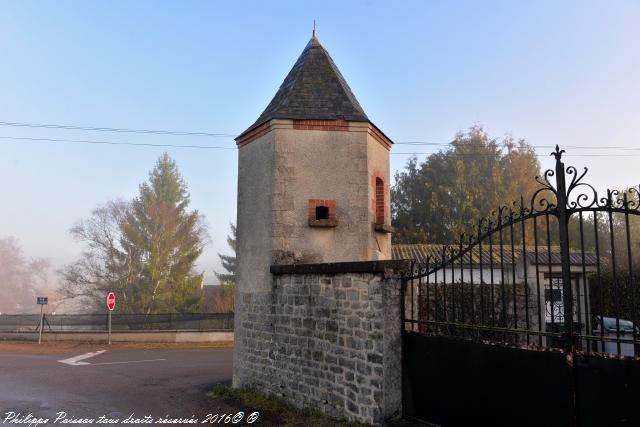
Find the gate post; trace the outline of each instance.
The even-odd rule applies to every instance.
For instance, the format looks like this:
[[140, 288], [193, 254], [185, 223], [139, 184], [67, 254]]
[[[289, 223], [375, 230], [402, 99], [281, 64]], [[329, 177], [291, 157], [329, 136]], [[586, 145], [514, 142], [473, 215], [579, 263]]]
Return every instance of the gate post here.
[[571, 425], [573, 426], [578, 425], [576, 412], [577, 402], [575, 383], [575, 349], [573, 319], [573, 296], [570, 269], [570, 261], [568, 227], [569, 216], [567, 200], [568, 194], [565, 178], [565, 169], [561, 157], [564, 152], [556, 144], [556, 151], [552, 154], [556, 160], [555, 172], [556, 176], [556, 181], [557, 213], [560, 243], [561, 267], [562, 271], [563, 293], [564, 339], [564, 351], [571, 377], [571, 397], [570, 401], [571, 409], [574, 415]]
[[561, 157], [564, 152], [556, 144], [556, 151], [552, 153], [556, 160], [555, 172], [556, 180], [557, 215], [559, 227], [560, 249], [563, 287], [563, 305], [564, 327], [564, 349], [567, 355], [573, 352], [574, 348], [573, 313], [573, 296], [570, 269], [568, 226], [569, 217], [568, 213], [567, 194], [564, 163], [561, 161]]

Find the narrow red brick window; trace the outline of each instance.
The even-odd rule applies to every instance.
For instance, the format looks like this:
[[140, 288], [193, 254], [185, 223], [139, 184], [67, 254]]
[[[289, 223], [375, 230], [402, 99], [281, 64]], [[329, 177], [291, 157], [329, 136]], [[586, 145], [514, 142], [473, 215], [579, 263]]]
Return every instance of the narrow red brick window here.
[[385, 224], [385, 211], [384, 188], [384, 181], [380, 177], [376, 177], [375, 182], [375, 212], [376, 224]]

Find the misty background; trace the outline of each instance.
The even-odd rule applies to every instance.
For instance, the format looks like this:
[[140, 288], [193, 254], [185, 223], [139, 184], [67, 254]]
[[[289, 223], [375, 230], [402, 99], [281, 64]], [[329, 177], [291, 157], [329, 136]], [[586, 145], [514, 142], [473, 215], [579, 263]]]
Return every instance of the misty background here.
[[[544, 170], [552, 166], [551, 147], [558, 143], [567, 150], [566, 163], [591, 168], [586, 178], [600, 190], [638, 185], [640, 95], [639, 2], [629, 0], [610, 3], [583, 1], [521, 3], [460, 1], [443, 3], [412, 1], [397, 3], [377, 1], [327, 2], [158, 3], [154, 2], [3, 2], [0, 6], [0, 49], [4, 61], [0, 71], [0, 266], [0, 312], [36, 312], [35, 296], [50, 296], [49, 311], [75, 311], [83, 308], [60, 300], [58, 271], [79, 257], [83, 247], [68, 231], [99, 205], [115, 199], [133, 199], [156, 161], [166, 150], [176, 162], [190, 191], [191, 207], [203, 214], [211, 239], [196, 264], [207, 285], [218, 284], [214, 271], [223, 271], [218, 254], [233, 254], [225, 240], [236, 213], [237, 155], [233, 137], [248, 127], [263, 111], [309, 39], [314, 18], [317, 22], [318, 34], [372, 121], [397, 143], [392, 150], [392, 171], [401, 170], [414, 153], [421, 160], [446, 146], [458, 132], [479, 123], [494, 137], [506, 135], [526, 139], [534, 148]], [[86, 127], [207, 133], [200, 135], [90, 130]], [[38, 127], [24, 125], [53, 124], [86, 128]]]

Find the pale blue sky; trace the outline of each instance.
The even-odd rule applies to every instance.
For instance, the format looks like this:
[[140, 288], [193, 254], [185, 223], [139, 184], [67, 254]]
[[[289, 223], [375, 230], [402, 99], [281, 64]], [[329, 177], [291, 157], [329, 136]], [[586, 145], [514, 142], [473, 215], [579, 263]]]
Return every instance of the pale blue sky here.
[[[318, 34], [371, 119], [395, 141], [449, 142], [456, 132], [479, 122], [495, 137], [510, 133], [535, 145], [624, 146], [638, 150], [569, 149], [569, 154], [607, 154], [603, 157], [567, 157], [567, 163], [591, 168], [588, 179], [599, 188], [638, 185], [640, 104], [640, 1], [435, 2], [419, 1], [240, 2], [156, 1], [55, 2], [6, 1], [0, 2], [0, 121], [193, 131], [237, 134], [251, 124], [264, 109], [309, 39], [314, 17], [317, 21]], [[132, 198], [163, 149], [62, 143], [37, 143], [0, 138], [0, 181], [2, 185], [0, 236], [12, 235], [19, 239], [28, 255], [49, 257], [56, 266], [74, 260], [81, 249], [69, 236], [68, 229], [98, 204], [117, 197]], [[213, 268], [219, 268], [216, 252], [227, 252], [225, 237], [236, 210], [236, 150], [166, 149], [176, 160], [191, 190], [192, 206], [207, 216], [213, 241], [199, 264], [211, 281]], [[207, 145], [234, 147], [232, 138], [206, 138], [29, 129], [0, 126], [0, 136]], [[396, 145], [393, 152], [432, 152], [437, 148]], [[401, 169], [409, 155], [393, 154], [392, 169]], [[551, 166], [547, 148], [538, 150], [544, 166]]]

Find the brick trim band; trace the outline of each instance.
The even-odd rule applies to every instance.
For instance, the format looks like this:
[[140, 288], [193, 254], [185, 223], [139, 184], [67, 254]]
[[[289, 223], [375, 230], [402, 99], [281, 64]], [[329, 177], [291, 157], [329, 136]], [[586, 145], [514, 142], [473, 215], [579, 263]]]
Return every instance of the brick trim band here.
[[266, 122], [259, 126], [248, 133], [237, 138], [236, 141], [237, 146], [240, 147], [247, 144], [252, 141], [264, 135], [270, 131], [271, 127], [270, 122]]
[[[303, 119], [305, 120], [293, 120], [293, 129], [302, 130], [346, 131], [349, 131], [349, 122], [343, 119], [327, 120]], [[264, 135], [273, 129], [269, 120], [247, 133], [236, 138], [236, 143], [238, 147], [243, 146]], [[392, 142], [380, 131], [372, 124], [370, 128], [367, 132], [379, 143], [389, 151], [391, 148]]]
[[346, 120], [340, 119], [335, 120], [293, 120], [293, 128], [301, 130], [313, 130], [336, 131], [349, 131], [349, 124]]

